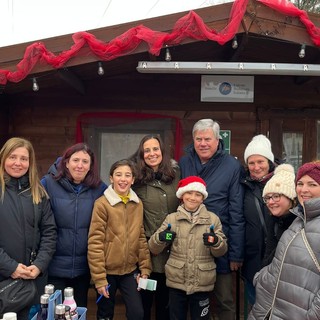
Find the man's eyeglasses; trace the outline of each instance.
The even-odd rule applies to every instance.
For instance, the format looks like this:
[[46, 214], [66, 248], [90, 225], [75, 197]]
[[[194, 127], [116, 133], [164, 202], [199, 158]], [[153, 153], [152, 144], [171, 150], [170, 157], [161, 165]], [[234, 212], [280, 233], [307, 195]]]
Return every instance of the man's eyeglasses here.
[[271, 196], [267, 196], [263, 197], [263, 199], [264, 203], [268, 203], [270, 200], [271, 199], [275, 202], [279, 202], [281, 198], [282, 194], [276, 193], [272, 194]]

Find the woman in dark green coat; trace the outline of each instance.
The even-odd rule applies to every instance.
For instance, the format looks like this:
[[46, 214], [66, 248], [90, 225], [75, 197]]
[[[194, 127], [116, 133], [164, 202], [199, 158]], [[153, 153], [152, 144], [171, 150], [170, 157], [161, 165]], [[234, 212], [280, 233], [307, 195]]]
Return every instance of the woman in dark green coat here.
[[[133, 189], [142, 201], [144, 209], [144, 226], [147, 239], [149, 239], [161, 225], [168, 213], [175, 212], [179, 204], [176, 194], [177, 185], [180, 178], [180, 171], [178, 165], [169, 155], [160, 137], [156, 135], [147, 135], [142, 139], [136, 152], [132, 157], [136, 164], [137, 172], [137, 177]], [[152, 272], [150, 276], [151, 279], [157, 280], [157, 289], [155, 292], [142, 290], [144, 309], [144, 320], [150, 320], [153, 300], [155, 297], [156, 311], [156, 320], [169, 319], [168, 306], [168, 289], [166, 286], [165, 272], [164, 267], [169, 255], [169, 251], [165, 251], [156, 256], [152, 256]]]

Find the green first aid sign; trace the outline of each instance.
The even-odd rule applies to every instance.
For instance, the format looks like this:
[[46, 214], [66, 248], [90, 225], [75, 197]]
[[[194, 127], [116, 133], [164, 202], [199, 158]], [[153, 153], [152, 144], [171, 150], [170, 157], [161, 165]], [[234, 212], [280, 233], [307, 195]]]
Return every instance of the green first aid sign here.
[[230, 151], [231, 143], [231, 130], [220, 130], [220, 135], [224, 143], [224, 147], [226, 152], [230, 154], [231, 150]]

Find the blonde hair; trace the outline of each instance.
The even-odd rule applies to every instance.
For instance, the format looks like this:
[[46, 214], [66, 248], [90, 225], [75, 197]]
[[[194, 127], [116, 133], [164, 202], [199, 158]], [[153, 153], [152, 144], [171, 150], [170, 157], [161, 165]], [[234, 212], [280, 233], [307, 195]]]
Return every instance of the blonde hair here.
[[3, 202], [6, 187], [5, 182], [5, 161], [15, 149], [22, 147], [27, 149], [29, 154], [29, 167], [28, 171], [29, 179], [31, 194], [33, 199], [33, 203], [36, 204], [40, 203], [42, 197], [47, 196], [47, 194], [44, 188], [41, 184], [38, 173], [36, 162], [34, 149], [30, 141], [23, 138], [18, 137], [14, 137], [6, 141], [0, 151], [0, 177], [1, 195], [1, 199]]

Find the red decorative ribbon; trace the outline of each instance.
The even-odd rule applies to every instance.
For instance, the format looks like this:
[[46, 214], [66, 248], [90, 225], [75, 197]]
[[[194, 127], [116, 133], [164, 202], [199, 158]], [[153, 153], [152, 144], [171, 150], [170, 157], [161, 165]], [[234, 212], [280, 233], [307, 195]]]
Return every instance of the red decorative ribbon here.
[[[98, 57], [102, 61], [109, 61], [132, 52], [143, 42], [147, 43], [149, 47], [149, 52], [154, 55], [159, 55], [162, 48], [166, 45], [176, 45], [181, 43], [184, 39], [189, 38], [204, 41], [208, 40], [215, 41], [222, 45], [232, 39], [236, 33], [246, 10], [248, 0], [237, 0], [233, 3], [227, 26], [218, 32], [206, 26], [202, 19], [195, 12], [191, 11], [176, 22], [171, 33], [160, 32], [152, 30], [142, 25], [130, 29], [121, 35], [107, 43], [98, 39], [93, 35], [87, 32], [79, 32], [72, 35], [74, 45], [68, 50], [64, 51], [57, 55], [49, 51], [42, 42], [36, 42], [27, 47], [23, 58], [17, 65], [16, 71], [12, 71], [0, 69], [0, 85], [5, 85], [8, 81], [17, 83], [25, 78], [32, 70], [37, 63], [46, 63], [50, 65], [54, 68], [62, 68], [71, 58], [75, 57], [84, 46], [88, 46], [92, 54]], [[296, 17], [304, 24], [309, 35], [315, 45], [320, 47], [320, 29], [310, 21], [306, 12], [297, 8], [290, 2], [286, 0], [257, 0], [265, 5], [285, 15]]]

